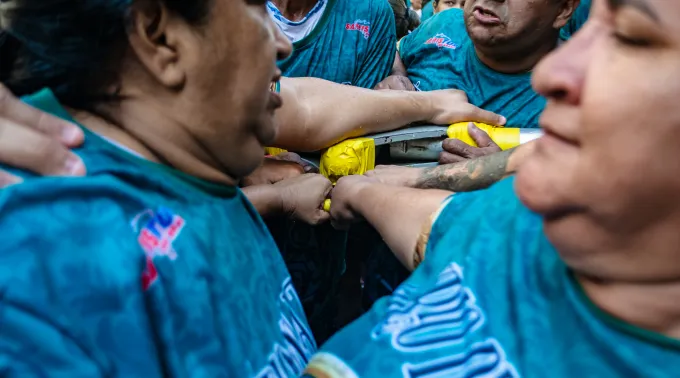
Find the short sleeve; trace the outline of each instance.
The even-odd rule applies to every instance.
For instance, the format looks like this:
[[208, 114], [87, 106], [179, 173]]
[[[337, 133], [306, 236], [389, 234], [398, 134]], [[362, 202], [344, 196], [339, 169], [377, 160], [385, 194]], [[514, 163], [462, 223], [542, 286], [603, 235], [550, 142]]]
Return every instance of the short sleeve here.
[[396, 28], [392, 10], [387, 1], [383, 0], [373, 1], [371, 10], [373, 14], [367, 52], [363, 59], [353, 83], [355, 86], [372, 89], [381, 81], [389, 75], [393, 66], [396, 52]]
[[443, 264], [453, 261], [463, 261], [471, 249], [468, 247], [471, 241], [480, 237], [480, 231], [491, 222], [501, 222], [497, 220], [510, 218], [516, 212], [520, 205], [513, 188], [514, 178], [508, 178], [487, 189], [470, 192], [458, 193], [450, 197], [444, 204], [434, 220], [425, 252], [428, 260], [440, 260]]

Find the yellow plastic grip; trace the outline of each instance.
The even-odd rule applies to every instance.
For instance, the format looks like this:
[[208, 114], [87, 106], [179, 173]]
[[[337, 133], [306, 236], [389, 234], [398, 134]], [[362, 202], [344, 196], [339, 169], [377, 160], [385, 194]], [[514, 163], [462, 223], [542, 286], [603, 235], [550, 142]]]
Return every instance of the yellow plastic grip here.
[[[341, 177], [349, 175], [360, 175], [375, 168], [375, 141], [371, 138], [358, 138], [344, 141], [328, 149], [322, 156], [320, 162], [320, 173], [329, 179], [334, 185]], [[323, 204], [323, 209], [329, 213], [331, 206], [331, 199], [326, 199]]]
[[[520, 128], [507, 128], [489, 125], [483, 123], [473, 122], [476, 126], [486, 132], [495, 143], [503, 150], [510, 149], [516, 147], [520, 144]], [[460, 122], [450, 125], [447, 132], [449, 138], [458, 139], [472, 146], [478, 146], [468, 133], [468, 126], [469, 122]]]
[[334, 184], [343, 176], [363, 174], [375, 168], [375, 141], [371, 138], [358, 138], [344, 141], [328, 149], [322, 156], [320, 162], [320, 172]]
[[273, 147], [266, 147], [265, 150], [265, 155], [274, 156], [283, 153], [288, 152], [287, 150]]

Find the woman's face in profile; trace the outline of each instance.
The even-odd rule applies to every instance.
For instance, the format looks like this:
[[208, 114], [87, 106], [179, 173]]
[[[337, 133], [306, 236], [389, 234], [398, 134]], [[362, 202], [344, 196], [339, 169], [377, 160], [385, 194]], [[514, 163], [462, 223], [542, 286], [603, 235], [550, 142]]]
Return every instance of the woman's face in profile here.
[[543, 216], [546, 233], [570, 266], [601, 275], [617, 275], [621, 278], [662, 277], [680, 273], [680, 267], [665, 260], [651, 258], [651, 251], [637, 255], [608, 256], [602, 251], [633, 249], [637, 242], [648, 246], [669, 227], [680, 227], [680, 100], [680, 2], [664, 0], [594, 0], [590, 19], [580, 32], [541, 62], [534, 72], [534, 87], [549, 100], [540, 122], [547, 135], [538, 141], [535, 154], [520, 168], [516, 183], [517, 193], [525, 204]]
[[259, 166], [264, 155], [263, 148], [275, 139], [274, 111], [281, 106], [281, 98], [271, 91], [272, 83], [280, 78], [280, 71], [276, 65], [276, 60], [287, 57], [292, 49], [290, 42], [273, 23], [266, 10], [265, 0], [214, 0], [206, 25], [196, 27], [190, 38], [196, 40], [191, 43], [193, 50], [188, 53], [188, 88], [184, 88], [184, 101], [191, 110], [193, 131], [208, 151], [226, 171], [234, 177], [243, 177]]

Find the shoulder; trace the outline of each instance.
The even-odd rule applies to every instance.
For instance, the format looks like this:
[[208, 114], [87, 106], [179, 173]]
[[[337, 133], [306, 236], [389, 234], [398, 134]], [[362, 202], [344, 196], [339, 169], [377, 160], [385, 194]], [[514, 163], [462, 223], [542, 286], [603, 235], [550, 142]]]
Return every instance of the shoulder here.
[[334, 10], [336, 12], [343, 13], [356, 19], [368, 21], [372, 23], [389, 23], [394, 24], [394, 17], [392, 8], [387, 0], [328, 0], [331, 2], [335, 1], [336, 2]]
[[[100, 373], [84, 374], [89, 369], [102, 368], [101, 362], [108, 364], [119, 351], [112, 345], [108, 325], [119, 321], [125, 324], [127, 336], [134, 338], [147, 332], [142, 320], [143, 313], [142, 273], [145, 265], [144, 253], [132, 224], [133, 213], [143, 207], [143, 201], [124, 182], [109, 175], [97, 175], [83, 178], [49, 178], [31, 179], [0, 191], [0, 227], [3, 231], [3, 244], [0, 250], [0, 287], [5, 322], [16, 330], [4, 340], [17, 347], [36, 348], [36, 340], [40, 340], [39, 355], [26, 357], [34, 368], [45, 362], [50, 369], [56, 369], [54, 361], [59, 360], [59, 368], [70, 376], [92, 376]], [[100, 360], [94, 351], [98, 349], [97, 345], [109, 345], [109, 356]], [[151, 348], [146, 338], [138, 342], [136, 351], [147, 353]], [[148, 369], [153, 369], [156, 365], [149, 363]]]
[[[0, 223], [7, 223], [9, 214], [21, 214], [34, 211], [46, 212], [53, 211], [63, 212], [66, 208], [77, 207], [79, 211], [75, 213], [68, 213], [67, 217], [78, 218], [82, 216], [96, 216], [103, 218], [110, 214], [118, 213], [118, 206], [111, 206], [109, 211], [101, 211], [95, 207], [104, 205], [126, 203], [139, 201], [139, 195], [133, 185], [126, 183], [124, 179], [108, 173], [101, 173], [86, 176], [69, 178], [53, 177], [28, 178], [22, 182], [0, 190]], [[41, 223], [47, 219], [40, 219]]]
[[454, 31], [458, 31], [463, 30], [467, 34], [465, 27], [464, 16], [463, 10], [459, 9], [450, 9], [445, 11], [435, 14], [429, 18], [422, 24], [421, 24], [420, 28], [428, 28], [445, 26], [449, 30]]
[[438, 265], [446, 265], [457, 261], [462, 267], [478, 257], [499, 258], [503, 259], [510, 258], [513, 253], [525, 253], [515, 248], [522, 245], [523, 241], [544, 239], [541, 220], [539, 216], [529, 211], [519, 200], [514, 191], [514, 178], [506, 179], [486, 190], [455, 194], [443, 207], [433, 224], [427, 248], [425, 261], [436, 261]]
[[[10, 279], [16, 279], [30, 286], [36, 283], [36, 278], [48, 273], [52, 279], [65, 280], [74, 273], [82, 274], [82, 278], [93, 279], [98, 275], [90, 271], [72, 270], [74, 261], [86, 261], [85, 267], [106, 266], [106, 261], [126, 264], [121, 258], [128, 251], [141, 254], [141, 249], [135, 242], [134, 234], [130, 224], [129, 213], [142, 206], [142, 201], [122, 182], [109, 174], [85, 178], [46, 178], [30, 179], [0, 191], [0, 227], [3, 231], [3, 247], [0, 253], [0, 266], [12, 266], [18, 269], [0, 271], [0, 287]], [[128, 260], [131, 268], [137, 263]]]
[[[367, 10], [370, 11], [373, 16], [392, 16], [393, 14], [392, 8], [387, 0], [343, 0], [349, 2], [351, 7], [356, 9], [359, 14], [363, 13]], [[344, 1], [342, 0], [335, 0], [338, 1]]]
[[415, 49], [417, 45], [427, 44], [428, 40], [432, 40], [430, 44], [438, 48], [443, 46], [452, 47], [455, 45], [461, 45], [469, 39], [465, 25], [462, 10], [456, 9], [451, 9], [440, 13], [429, 18], [411, 33], [403, 39], [402, 45], [406, 50]]

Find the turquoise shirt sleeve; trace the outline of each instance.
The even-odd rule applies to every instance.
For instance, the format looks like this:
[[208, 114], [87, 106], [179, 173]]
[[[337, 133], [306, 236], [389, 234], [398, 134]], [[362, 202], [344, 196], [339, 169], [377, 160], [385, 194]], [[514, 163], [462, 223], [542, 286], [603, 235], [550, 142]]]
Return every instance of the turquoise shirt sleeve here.
[[366, 54], [354, 80], [352, 85], [365, 88], [373, 88], [390, 74], [393, 65], [396, 52], [396, 28], [392, 9], [387, 1], [379, 1], [374, 3], [372, 22], [369, 45]]
[[[148, 324], [140, 277], [144, 266], [143, 254], [124, 215], [123, 206], [133, 204], [122, 191], [112, 191], [107, 177], [68, 180], [52, 178], [36, 179], [0, 191], [0, 227], [3, 231], [3, 247], [0, 252], [0, 315], [2, 327], [0, 342], [0, 371], [11, 372], [17, 376], [83, 377], [118, 376], [159, 376], [163, 374], [157, 363], [158, 352], [153, 344], [154, 336]], [[88, 180], [89, 186], [80, 185], [83, 180]]]
[[432, 0], [428, 2], [428, 3], [423, 6], [421, 18], [421, 22], [423, 22], [432, 17], [434, 13], [433, 4]]

